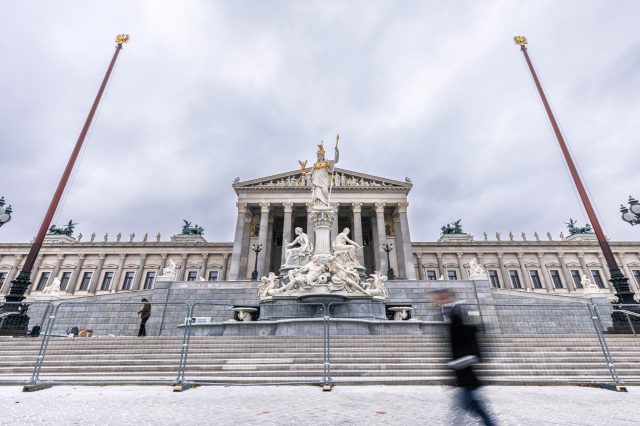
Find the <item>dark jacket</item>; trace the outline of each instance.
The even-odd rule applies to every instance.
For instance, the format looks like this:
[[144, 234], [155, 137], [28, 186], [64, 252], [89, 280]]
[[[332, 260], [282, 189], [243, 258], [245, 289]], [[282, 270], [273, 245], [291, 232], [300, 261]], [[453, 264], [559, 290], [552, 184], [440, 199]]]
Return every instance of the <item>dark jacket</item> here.
[[144, 303], [143, 307], [137, 312], [140, 314], [141, 319], [147, 319], [150, 317], [151, 311], [151, 304], [149, 303]]
[[[477, 328], [472, 325], [467, 325], [463, 323], [462, 319], [458, 313], [453, 313], [450, 318], [451, 319], [450, 328], [450, 339], [451, 343], [452, 361], [470, 355], [475, 356], [480, 360], [481, 356], [477, 339]], [[457, 386], [471, 389], [475, 389], [481, 386], [480, 382], [473, 370], [473, 366], [469, 366], [455, 371], [457, 382]]]

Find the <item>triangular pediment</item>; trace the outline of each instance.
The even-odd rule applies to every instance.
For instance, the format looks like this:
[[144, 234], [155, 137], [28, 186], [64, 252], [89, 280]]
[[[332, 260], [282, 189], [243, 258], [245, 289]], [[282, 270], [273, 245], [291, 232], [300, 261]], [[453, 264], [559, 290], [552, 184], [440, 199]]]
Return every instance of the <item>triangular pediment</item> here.
[[[347, 190], [351, 191], [364, 190], [399, 190], [403, 192], [408, 193], [412, 186], [411, 182], [408, 178], [404, 181], [400, 181], [362, 173], [339, 168], [336, 168], [333, 179], [333, 189], [336, 191]], [[298, 190], [302, 191], [310, 189], [310, 177], [303, 175], [300, 169], [274, 175], [246, 181], [234, 180], [233, 187], [237, 192], [244, 190], [279, 190], [294, 191]]]

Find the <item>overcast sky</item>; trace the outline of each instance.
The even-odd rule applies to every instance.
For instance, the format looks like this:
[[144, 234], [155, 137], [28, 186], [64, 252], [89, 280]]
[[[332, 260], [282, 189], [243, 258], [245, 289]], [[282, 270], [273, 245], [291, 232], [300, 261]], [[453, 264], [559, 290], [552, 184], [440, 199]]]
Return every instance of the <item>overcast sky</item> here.
[[618, 207], [631, 194], [640, 197], [639, 141], [640, 129], [640, 1], [367, 1], [86, 2], [0, 0], [0, 51], [0, 192], [14, 208], [13, 220], [0, 229], [0, 242], [26, 242], [35, 235], [112, 55], [116, 33], [127, 32], [132, 37], [121, 54], [54, 224], [74, 219], [83, 235], [163, 233], [163, 238], [180, 231], [183, 217], [204, 226], [207, 241], [232, 241], [236, 217], [233, 178], [252, 179], [298, 168], [297, 159], [313, 158], [317, 142], [341, 135], [340, 167], [399, 180], [409, 175], [415, 185], [409, 196], [409, 218], [413, 241], [435, 241], [443, 224], [462, 218], [463, 229], [481, 240], [483, 234], [532, 232], [559, 234], [569, 217], [587, 221], [523, 58], [511, 37], [522, 33], [529, 39], [529, 51], [607, 233], [614, 240], [639, 240], [640, 230], [621, 221]]

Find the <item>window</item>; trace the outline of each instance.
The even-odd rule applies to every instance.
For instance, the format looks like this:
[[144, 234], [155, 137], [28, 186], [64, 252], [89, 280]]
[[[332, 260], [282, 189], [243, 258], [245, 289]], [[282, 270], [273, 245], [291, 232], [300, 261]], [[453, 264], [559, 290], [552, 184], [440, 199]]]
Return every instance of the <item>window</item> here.
[[602, 278], [600, 274], [600, 271], [596, 270], [592, 270], [591, 273], [595, 283], [599, 288], [605, 288], [605, 286]]
[[155, 272], [151, 271], [149, 272], [147, 272], [146, 275], [144, 283], [144, 289], [151, 289], [153, 288], [153, 284], [155, 277]]
[[455, 270], [448, 270], [448, 279], [451, 280], [457, 280], [457, 274]]
[[539, 289], [543, 288], [542, 285], [538, 271], [534, 270], [531, 270], [530, 273], [531, 278], [533, 285], [533, 287]]
[[122, 288], [122, 290], [131, 290], [131, 288], [134, 276], [134, 272], [126, 272]]
[[40, 291], [44, 289], [44, 287], [45, 287], [50, 275], [50, 272], [43, 272], [41, 275], [36, 288], [36, 291]]
[[66, 290], [72, 274], [71, 272], [63, 272], [60, 286], [61, 290]]
[[114, 273], [112, 272], [106, 272], [104, 275], [100, 290], [104, 291], [109, 290]]
[[563, 284], [558, 270], [550, 270], [550, 274], [555, 288], [559, 288], [557, 289], [563, 288]]
[[208, 277], [208, 281], [217, 281], [218, 277], [218, 271], [210, 271]]
[[437, 280], [437, 275], [435, 271], [433, 270], [427, 270], [426, 272], [427, 280]]
[[5, 280], [6, 280], [8, 273], [4, 272], [0, 272], [0, 291], [3, 288]]
[[499, 276], [496, 270], [489, 270], [489, 276], [492, 287], [496, 288], [500, 288], [500, 283]]
[[197, 275], [197, 271], [189, 271], [187, 281], [196, 281]]
[[79, 290], [81, 291], [85, 291], [88, 289], [92, 276], [93, 273], [91, 272], [85, 272], [83, 275], [83, 276]]
[[640, 288], [640, 270], [633, 270], [632, 273], [636, 282], [636, 283]]
[[513, 288], [517, 289], [521, 289], [522, 287], [518, 272], [517, 270], [510, 270], [509, 273], [511, 283]]
[[574, 284], [576, 288], [582, 288], [581, 280], [581, 276], [580, 271], [576, 270], [570, 270], [571, 274]]

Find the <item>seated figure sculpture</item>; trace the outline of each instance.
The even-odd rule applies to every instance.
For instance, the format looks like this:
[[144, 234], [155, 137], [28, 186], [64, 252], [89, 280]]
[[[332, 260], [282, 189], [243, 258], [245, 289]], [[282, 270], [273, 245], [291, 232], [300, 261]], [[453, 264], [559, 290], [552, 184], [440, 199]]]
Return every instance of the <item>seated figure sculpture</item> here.
[[322, 264], [318, 258], [297, 269], [290, 270], [288, 274], [289, 279], [289, 283], [277, 290], [280, 294], [297, 288], [308, 289], [312, 288], [315, 285], [327, 283], [329, 275], [327, 271], [327, 266]]
[[356, 257], [356, 250], [363, 248], [348, 237], [350, 230], [349, 228], [344, 228], [343, 232], [339, 233], [337, 237], [334, 239], [333, 246], [334, 255], [339, 262], [346, 266], [361, 267]]
[[[297, 267], [306, 262], [313, 253], [313, 246], [308, 237], [300, 227], [296, 227], [295, 230], [296, 238], [290, 243], [285, 243], [284, 247], [286, 248], [286, 254], [284, 267]], [[297, 243], [298, 247], [294, 247]]]
[[367, 294], [364, 288], [361, 287], [359, 283], [360, 279], [358, 272], [353, 266], [346, 266], [337, 261], [333, 256], [329, 258], [328, 268], [331, 275], [331, 289], [334, 291], [345, 290], [349, 293], [360, 292], [358, 293]]
[[278, 276], [274, 273], [270, 272], [268, 276], [269, 277], [265, 276], [261, 278], [261, 283], [259, 289], [260, 300], [274, 295], [279, 293], [279, 288], [280, 284]]

